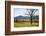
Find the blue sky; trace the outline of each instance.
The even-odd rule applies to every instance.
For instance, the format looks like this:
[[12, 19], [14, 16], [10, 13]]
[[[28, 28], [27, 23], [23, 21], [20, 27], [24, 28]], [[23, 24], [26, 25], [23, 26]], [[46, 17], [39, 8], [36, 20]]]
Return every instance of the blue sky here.
[[[29, 16], [24, 14], [29, 12], [25, 9], [27, 8], [23, 9], [25, 8], [14, 8], [14, 17], [19, 16]], [[39, 15], [38, 9], [37, 12], [36, 11], [34, 15]]]

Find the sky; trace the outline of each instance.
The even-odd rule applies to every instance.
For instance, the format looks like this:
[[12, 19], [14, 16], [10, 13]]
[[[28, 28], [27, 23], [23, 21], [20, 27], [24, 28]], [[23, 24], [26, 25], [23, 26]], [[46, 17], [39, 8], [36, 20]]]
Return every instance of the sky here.
[[[29, 13], [28, 12], [26, 9], [26, 8], [14, 8], [14, 17], [21, 16], [30, 16], [28, 15], [24, 15]], [[39, 14], [38, 10], [37, 10], [34, 15], [39, 15]]]

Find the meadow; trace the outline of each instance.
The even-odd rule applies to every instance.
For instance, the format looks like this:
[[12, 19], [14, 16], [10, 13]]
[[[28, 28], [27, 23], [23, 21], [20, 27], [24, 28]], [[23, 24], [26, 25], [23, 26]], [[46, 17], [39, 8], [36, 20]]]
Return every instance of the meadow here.
[[14, 22], [14, 27], [36, 27], [34, 26], [38, 27], [39, 25], [40, 24], [36, 22], [32, 22], [32, 25], [31, 22]]

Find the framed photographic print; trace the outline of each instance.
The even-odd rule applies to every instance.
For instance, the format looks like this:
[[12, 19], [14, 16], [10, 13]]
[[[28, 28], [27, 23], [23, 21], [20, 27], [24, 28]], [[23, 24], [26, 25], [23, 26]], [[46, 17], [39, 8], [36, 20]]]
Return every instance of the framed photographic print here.
[[31, 34], [40, 33], [44, 33], [45, 31], [45, 8], [44, 3], [40, 3], [32, 2], [26, 2], [14, 1], [5, 1], [5, 34], [8, 35], [12, 35], [25, 34]]

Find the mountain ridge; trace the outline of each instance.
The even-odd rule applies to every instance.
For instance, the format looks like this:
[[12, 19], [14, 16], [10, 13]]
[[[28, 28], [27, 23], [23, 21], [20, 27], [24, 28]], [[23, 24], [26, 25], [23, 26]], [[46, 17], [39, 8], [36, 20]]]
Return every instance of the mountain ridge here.
[[[30, 19], [32, 17], [27, 16], [18, 16], [13, 18], [20, 19]], [[35, 16], [33, 16], [32, 18], [33, 19]]]

